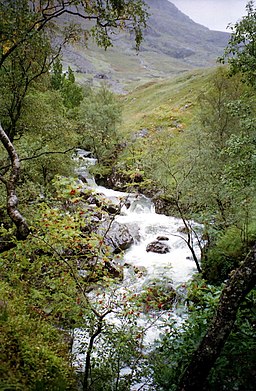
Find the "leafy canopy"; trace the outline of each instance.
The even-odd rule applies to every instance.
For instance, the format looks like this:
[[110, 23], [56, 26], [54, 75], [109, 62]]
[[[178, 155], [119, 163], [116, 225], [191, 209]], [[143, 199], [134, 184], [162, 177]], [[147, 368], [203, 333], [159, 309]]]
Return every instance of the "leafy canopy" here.
[[223, 63], [227, 61], [230, 65], [232, 74], [237, 74], [235, 73], [241, 72], [244, 77], [245, 81], [256, 88], [256, 9], [254, 1], [250, 0], [246, 7], [247, 15], [230, 27], [232, 31], [230, 40], [226, 49], [223, 56], [218, 60]]

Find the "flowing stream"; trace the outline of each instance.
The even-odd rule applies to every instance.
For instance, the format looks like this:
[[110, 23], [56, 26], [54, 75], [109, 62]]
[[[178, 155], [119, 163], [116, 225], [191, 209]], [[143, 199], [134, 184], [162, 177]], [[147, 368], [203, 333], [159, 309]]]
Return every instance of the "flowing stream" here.
[[[186, 233], [182, 233], [183, 223], [181, 219], [156, 213], [154, 205], [150, 199], [141, 194], [133, 194], [111, 190], [96, 184], [94, 179], [88, 171], [88, 167], [96, 162], [95, 159], [88, 157], [88, 153], [82, 150], [78, 150], [78, 155], [80, 163], [77, 173], [87, 182], [86, 186], [90, 188], [97, 193], [103, 194], [114, 203], [119, 204], [122, 202], [122, 206], [120, 214], [114, 218], [119, 224], [125, 224], [134, 235], [134, 241], [130, 248], [123, 253], [122, 264], [124, 267], [124, 278], [118, 289], [123, 292], [127, 290], [132, 291], [136, 293], [141, 291], [152, 284], [159, 283], [167, 288], [169, 286], [182, 291], [182, 288], [196, 271], [196, 266], [189, 249], [185, 241], [186, 237]], [[157, 240], [167, 245], [169, 252], [163, 253], [159, 253], [148, 251], [146, 247]], [[159, 331], [157, 322], [147, 330], [146, 343], [151, 344], [159, 335]], [[149, 321], [142, 315], [139, 321], [147, 323]], [[199, 257], [199, 248], [195, 247], [195, 251]], [[174, 312], [172, 316], [177, 317], [180, 315]]]
[[[130, 206], [122, 206], [120, 215], [116, 216], [116, 221], [126, 225], [131, 228], [131, 232], [136, 232], [134, 239], [134, 244], [124, 253], [124, 263], [133, 266], [140, 268], [145, 271], [145, 276], [140, 278], [140, 286], [149, 280], [157, 279], [170, 280], [175, 288], [187, 281], [196, 271], [196, 265], [192, 258], [191, 253], [185, 241], [187, 234], [182, 232], [184, 225], [181, 219], [156, 213], [153, 202], [148, 198], [141, 194], [126, 193], [110, 189], [97, 185], [93, 177], [88, 171], [88, 167], [96, 163], [96, 159], [87, 157], [89, 152], [78, 150], [78, 154], [83, 160], [83, 164], [78, 168], [77, 173], [83, 176], [86, 180], [89, 188], [98, 193], [103, 194], [114, 203], [119, 204], [122, 200], [126, 200], [125, 204]], [[166, 237], [166, 243], [170, 248], [170, 252], [163, 254], [146, 251], [147, 246], [159, 237]], [[195, 244], [195, 251], [199, 257], [200, 251]], [[124, 278], [124, 286], [128, 283]], [[126, 277], [129, 274], [126, 269]]]

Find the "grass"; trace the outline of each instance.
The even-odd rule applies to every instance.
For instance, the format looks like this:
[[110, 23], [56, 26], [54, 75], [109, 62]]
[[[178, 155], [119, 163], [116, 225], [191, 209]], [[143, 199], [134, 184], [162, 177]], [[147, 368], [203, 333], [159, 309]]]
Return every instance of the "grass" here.
[[207, 89], [207, 84], [214, 70], [213, 67], [209, 69], [202, 69], [185, 72], [180, 76], [167, 79], [161, 81], [157, 80], [153, 80], [137, 87], [132, 92], [125, 96], [121, 97], [123, 108], [123, 118], [122, 131], [126, 133], [135, 132], [143, 128], [150, 130], [158, 129], [157, 127], [182, 129], [190, 124], [197, 106], [197, 98], [200, 93]]

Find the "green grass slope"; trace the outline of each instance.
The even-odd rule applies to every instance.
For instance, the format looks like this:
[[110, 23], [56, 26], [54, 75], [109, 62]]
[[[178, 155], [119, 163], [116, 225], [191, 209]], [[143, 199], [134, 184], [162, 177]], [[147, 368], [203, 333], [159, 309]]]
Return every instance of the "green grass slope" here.
[[143, 85], [139, 86], [130, 93], [125, 96], [121, 97], [123, 105], [123, 118], [122, 131], [127, 135], [144, 128], [152, 131], [163, 128], [183, 130], [192, 120], [197, 106], [197, 98], [201, 92], [207, 90], [208, 86], [208, 82], [214, 71], [214, 67], [186, 72], [180, 76], [171, 78], [161, 81], [152, 81]]

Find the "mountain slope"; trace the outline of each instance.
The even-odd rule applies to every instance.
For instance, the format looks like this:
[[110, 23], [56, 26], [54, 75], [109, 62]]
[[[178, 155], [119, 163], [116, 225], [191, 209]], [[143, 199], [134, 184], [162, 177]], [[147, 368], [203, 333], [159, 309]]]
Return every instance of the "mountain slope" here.
[[192, 123], [194, 116], [198, 109], [198, 96], [209, 89], [209, 83], [212, 79], [215, 71], [213, 68], [202, 69], [202, 68], [185, 72], [178, 76], [150, 82], [139, 86], [129, 93], [121, 97], [122, 107], [122, 124], [120, 129], [125, 139], [130, 134], [136, 134], [142, 130], [148, 133], [152, 132], [158, 132], [164, 129], [173, 130], [173, 129], [180, 130], [184, 129]]
[[138, 54], [135, 50], [132, 37], [127, 34], [120, 34], [114, 38], [114, 46], [106, 51], [98, 47], [90, 41], [87, 49], [81, 43], [66, 47], [63, 53], [64, 66], [70, 65], [77, 73], [77, 78], [82, 82], [89, 81], [94, 84], [105, 78], [116, 92], [123, 92], [123, 88], [131, 88], [139, 83], [143, 83], [153, 79], [169, 77], [194, 68], [216, 66], [216, 58], [221, 55], [228, 40], [229, 34], [210, 30], [194, 22], [173, 4], [167, 0], [147, 0], [149, 7], [150, 16], [142, 45]]

